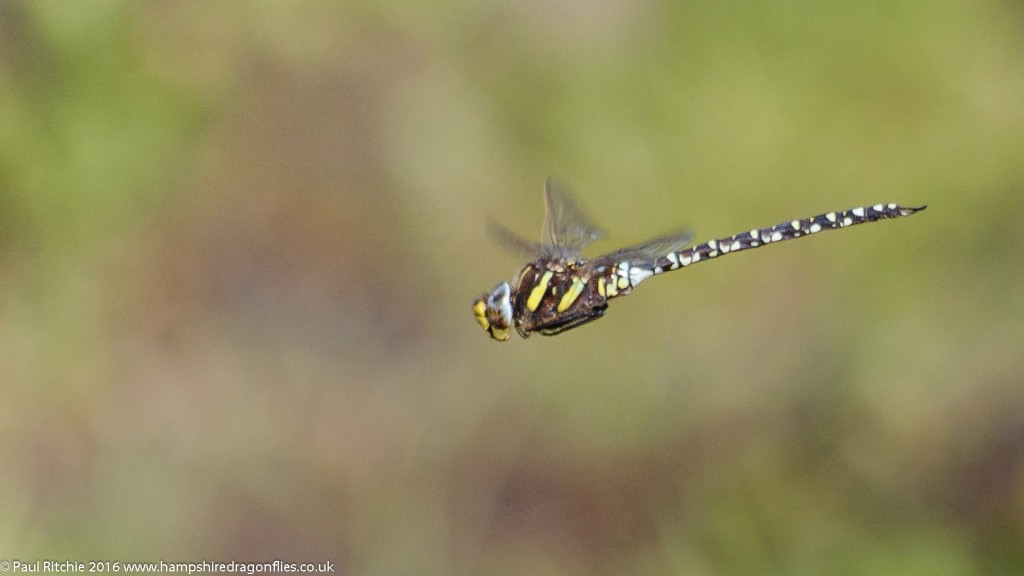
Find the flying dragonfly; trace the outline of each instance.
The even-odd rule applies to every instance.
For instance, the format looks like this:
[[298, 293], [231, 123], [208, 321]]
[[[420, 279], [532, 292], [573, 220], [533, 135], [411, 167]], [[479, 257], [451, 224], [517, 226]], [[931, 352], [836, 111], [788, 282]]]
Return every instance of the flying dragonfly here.
[[611, 299], [630, 294], [637, 285], [648, 278], [732, 253], [859, 224], [912, 215], [928, 206], [908, 207], [891, 203], [857, 207], [784, 222], [770, 227], [752, 229], [687, 248], [694, 235], [688, 231], [677, 231], [588, 260], [580, 254], [584, 248], [606, 234], [591, 223], [567, 188], [549, 177], [544, 188], [545, 214], [540, 243], [530, 242], [492, 220], [489, 230], [500, 242], [532, 257], [533, 261], [521, 268], [513, 282], [503, 282], [474, 301], [473, 312], [480, 326], [495, 340], [508, 341], [513, 327], [524, 339], [535, 332], [549, 337], [602, 318]]

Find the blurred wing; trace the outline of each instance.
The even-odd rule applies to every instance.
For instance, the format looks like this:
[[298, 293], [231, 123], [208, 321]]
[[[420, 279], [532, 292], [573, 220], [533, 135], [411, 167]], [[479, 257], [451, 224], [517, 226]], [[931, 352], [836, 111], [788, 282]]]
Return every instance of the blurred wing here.
[[542, 246], [528, 241], [491, 218], [487, 220], [487, 230], [489, 235], [500, 245], [513, 251], [522, 256], [527, 256], [531, 258], [535, 258], [541, 255], [544, 251]]
[[582, 211], [571, 193], [565, 186], [549, 177], [545, 183], [545, 217], [542, 233], [541, 244], [546, 245], [564, 247], [576, 252], [605, 235], [603, 231], [591, 223]]
[[624, 261], [653, 267], [658, 259], [670, 253], [676, 253], [680, 251], [693, 240], [693, 232], [686, 230], [681, 230], [676, 232], [667, 234], [635, 245], [620, 249], [595, 259], [595, 263], [599, 265], [610, 265]]

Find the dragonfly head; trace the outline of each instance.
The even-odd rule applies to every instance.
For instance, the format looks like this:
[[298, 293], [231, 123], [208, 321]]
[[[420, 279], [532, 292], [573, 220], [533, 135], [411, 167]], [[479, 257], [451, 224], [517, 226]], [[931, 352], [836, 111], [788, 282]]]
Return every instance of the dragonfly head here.
[[513, 317], [511, 299], [511, 290], [508, 282], [499, 283], [492, 291], [483, 295], [473, 303], [473, 312], [478, 322], [491, 337], [499, 341], [505, 341], [509, 340]]

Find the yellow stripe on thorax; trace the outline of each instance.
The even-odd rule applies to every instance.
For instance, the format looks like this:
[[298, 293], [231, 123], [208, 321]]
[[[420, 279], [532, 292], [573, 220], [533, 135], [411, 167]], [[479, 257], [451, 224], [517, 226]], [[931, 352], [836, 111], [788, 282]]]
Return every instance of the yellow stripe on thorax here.
[[561, 299], [557, 307], [557, 312], [562, 313], [571, 306], [578, 298], [582, 292], [585, 286], [584, 282], [578, 277], [574, 276], [571, 285]]
[[549, 287], [550, 281], [553, 275], [553, 271], [546, 271], [542, 276], [539, 281], [531, 291], [527, 301], [527, 309], [531, 312], [535, 312]]

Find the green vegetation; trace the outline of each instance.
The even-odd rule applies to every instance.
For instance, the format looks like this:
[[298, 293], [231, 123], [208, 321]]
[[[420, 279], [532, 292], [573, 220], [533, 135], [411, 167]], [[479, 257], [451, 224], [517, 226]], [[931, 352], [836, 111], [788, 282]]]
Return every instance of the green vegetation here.
[[[0, 400], [0, 560], [332, 562], [342, 574], [1018, 574], [1024, 571], [1024, 265], [1024, 49], [1024, 11], [1006, 2], [727, 3], [541, 2], [304, 2], [6, 2], [0, 9]], [[754, 251], [652, 280], [611, 308], [604, 320], [556, 338], [495, 344], [474, 323], [469, 304], [521, 264], [485, 236], [488, 215], [531, 237], [542, 221], [541, 185], [549, 173], [572, 183], [591, 215], [612, 234], [595, 252], [690, 224], [700, 240], [816, 213], [880, 201], [930, 206], [918, 216]]]

